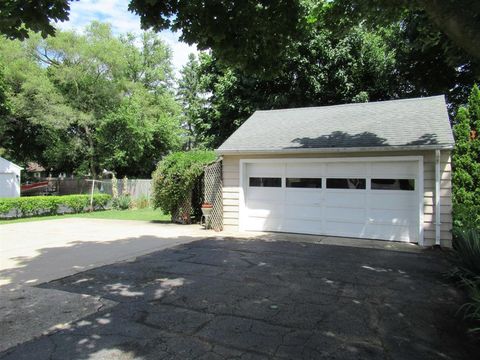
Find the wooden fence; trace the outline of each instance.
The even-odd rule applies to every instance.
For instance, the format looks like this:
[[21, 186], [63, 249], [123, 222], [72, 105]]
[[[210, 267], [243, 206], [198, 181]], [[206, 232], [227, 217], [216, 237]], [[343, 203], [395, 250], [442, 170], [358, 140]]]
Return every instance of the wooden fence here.
[[[88, 194], [91, 192], [92, 182], [84, 179], [48, 179], [54, 188], [55, 188], [58, 195], [84, 194]], [[142, 197], [150, 198], [151, 190], [151, 179], [127, 179], [127, 192], [135, 199]], [[102, 180], [98, 182], [95, 182], [95, 190], [104, 193], [112, 195], [112, 183], [110, 179], [108, 180]], [[123, 187], [123, 179], [118, 179], [118, 193], [121, 194]]]

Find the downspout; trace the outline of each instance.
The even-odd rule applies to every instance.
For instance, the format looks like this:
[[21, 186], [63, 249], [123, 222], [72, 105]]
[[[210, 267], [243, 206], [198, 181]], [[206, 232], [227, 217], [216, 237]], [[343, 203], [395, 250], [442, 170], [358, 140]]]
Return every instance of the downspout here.
[[440, 210], [441, 202], [440, 192], [441, 184], [441, 175], [440, 162], [441, 154], [440, 150], [435, 150], [435, 245], [440, 246], [441, 244], [441, 208]]

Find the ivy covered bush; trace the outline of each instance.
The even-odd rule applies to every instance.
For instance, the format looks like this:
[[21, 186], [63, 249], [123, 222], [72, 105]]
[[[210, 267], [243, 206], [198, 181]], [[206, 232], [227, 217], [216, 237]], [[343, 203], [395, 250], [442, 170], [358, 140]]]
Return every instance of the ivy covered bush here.
[[157, 168], [152, 175], [152, 195], [151, 200], [154, 208], [159, 208], [164, 212], [170, 214], [174, 222], [190, 223], [192, 216], [195, 216], [200, 211], [201, 199], [201, 180], [205, 166], [215, 161], [216, 157], [213, 151], [199, 150], [184, 152], [176, 152], [169, 155], [159, 162]]
[[[42, 215], [52, 215], [65, 212], [70, 212], [79, 213], [87, 210], [90, 206], [90, 195], [68, 195], [64, 196], [37, 196], [13, 198], [0, 198], [0, 217], [5, 217], [8, 215], [13, 215], [13, 217], [28, 217]], [[94, 194], [93, 199], [93, 206], [94, 210], [104, 209], [112, 197], [107, 194]]]

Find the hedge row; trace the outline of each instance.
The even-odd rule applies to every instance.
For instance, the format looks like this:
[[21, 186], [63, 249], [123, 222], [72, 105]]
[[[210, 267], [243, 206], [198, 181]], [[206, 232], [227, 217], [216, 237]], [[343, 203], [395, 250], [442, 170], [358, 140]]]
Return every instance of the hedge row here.
[[[79, 213], [84, 211], [90, 207], [90, 195], [68, 195], [64, 196], [39, 196], [12, 198], [0, 198], [0, 215], [4, 216], [14, 211], [14, 217], [27, 217], [39, 215], [50, 215], [57, 214], [61, 207], [63, 207], [62, 212], [70, 212]], [[106, 194], [94, 194], [93, 199], [93, 204], [94, 210], [103, 209], [107, 204], [111, 198], [111, 196]]]

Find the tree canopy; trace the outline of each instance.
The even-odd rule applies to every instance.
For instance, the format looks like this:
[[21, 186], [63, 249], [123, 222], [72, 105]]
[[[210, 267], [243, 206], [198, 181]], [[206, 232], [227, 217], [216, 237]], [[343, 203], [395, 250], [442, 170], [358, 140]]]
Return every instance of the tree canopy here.
[[278, 59], [282, 65], [278, 69], [275, 77], [259, 73], [251, 73], [217, 60], [215, 52], [201, 54], [197, 60], [191, 60], [184, 69], [179, 92], [188, 94], [184, 99], [184, 108], [195, 115], [188, 115], [194, 125], [199, 140], [211, 146], [218, 146], [256, 110], [309, 106], [316, 106], [365, 101], [374, 101], [445, 93], [453, 108], [464, 101], [475, 78], [472, 70], [467, 67], [452, 66], [450, 60], [441, 56], [442, 51], [438, 46], [422, 49], [412, 45], [410, 39], [413, 35], [404, 27], [396, 23], [377, 29], [362, 25], [352, 27], [341, 35], [325, 27], [314, 27], [300, 39], [291, 43], [286, 47], [284, 56]]
[[[406, 22], [413, 15], [421, 19], [421, 26], [431, 34], [428, 38], [429, 42], [443, 43], [451, 56], [460, 51], [466, 53], [475, 63], [480, 63], [480, 6], [478, 0], [393, 0], [282, 0], [273, 2], [264, 0], [220, 1], [208, 2], [196, 0], [188, 1], [166, 0], [130, 0], [129, 10], [140, 15], [143, 28], [182, 30], [182, 39], [190, 44], [197, 44], [202, 50], [211, 49], [217, 53], [218, 58], [249, 69], [266, 69], [278, 63], [275, 59], [282, 54], [286, 46], [304, 32], [308, 26], [317, 22], [320, 14], [328, 13], [331, 24], [338, 25], [367, 22], [373, 26], [380, 26], [397, 21]], [[71, 0], [5, 0], [0, 6], [0, 32], [12, 38], [26, 38], [29, 30], [41, 32], [43, 36], [52, 35], [55, 31], [52, 22], [68, 20]]]
[[138, 40], [140, 46], [134, 45], [137, 40], [132, 34], [120, 37], [113, 36], [110, 25], [94, 22], [82, 34], [66, 31], [58, 32], [56, 36], [44, 38], [33, 34], [24, 42], [2, 39], [0, 43], [0, 61], [5, 67], [5, 80], [10, 89], [11, 114], [7, 116], [4, 134], [0, 146], [6, 149], [14, 159], [20, 162], [35, 161], [54, 171], [70, 172], [95, 175], [103, 168], [117, 171], [118, 175], [149, 176], [162, 156], [180, 145], [179, 121], [180, 117], [179, 107], [175, 100], [172, 84], [173, 79], [170, 50], [154, 33], [144, 33]]

